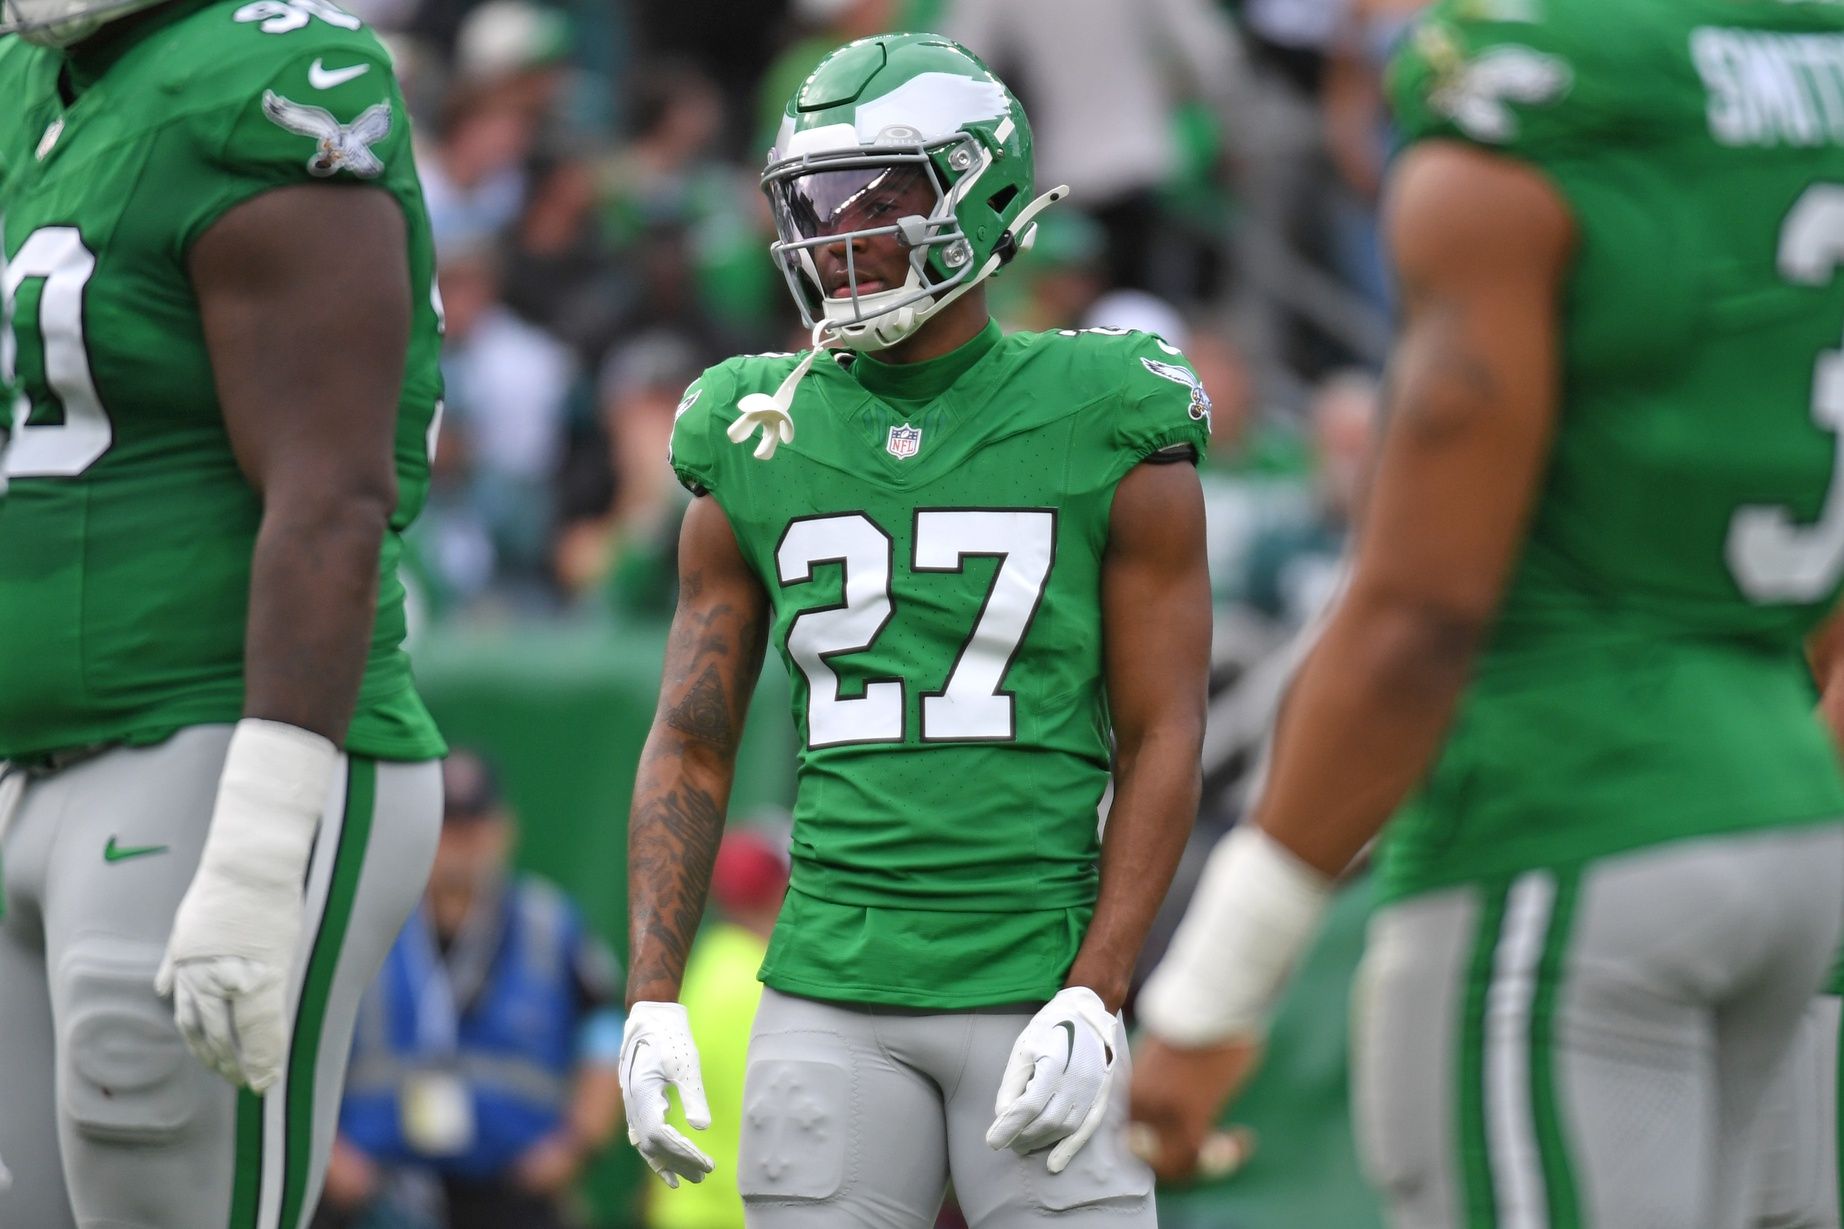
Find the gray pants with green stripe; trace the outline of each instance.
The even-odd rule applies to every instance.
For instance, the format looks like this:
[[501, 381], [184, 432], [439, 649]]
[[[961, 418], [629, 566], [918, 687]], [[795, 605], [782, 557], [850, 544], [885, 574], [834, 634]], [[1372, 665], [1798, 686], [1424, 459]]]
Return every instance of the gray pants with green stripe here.
[[293, 976], [294, 1034], [285, 1078], [261, 1098], [232, 1087], [191, 1058], [152, 983], [174, 914], [201, 853], [231, 727], [188, 728], [156, 747], [112, 750], [28, 783], [0, 851], [0, 1229], [299, 1229], [314, 1208], [334, 1133], [338, 1100], [358, 1001], [423, 888], [440, 824], [440, 778], [435, 763], [398, 764], [344, 756], [313, 852], [304, 892], [305, 948]]
[[1844, 914], [1844, 827], [1826, 825], [1676, 843], [1603, 860], [1576, 871], [1532, 871], [1497, 886], [1472, 885], [1418, 896], [1382, 909], [1373, 919], [1357, 1001], [1355, 1103], [1365, 1161], [1398, 1229], [1736, 1229], [1749, 1224], [1758, 1153], [1753, 1138], [1764, 1099], [1836, 950]]

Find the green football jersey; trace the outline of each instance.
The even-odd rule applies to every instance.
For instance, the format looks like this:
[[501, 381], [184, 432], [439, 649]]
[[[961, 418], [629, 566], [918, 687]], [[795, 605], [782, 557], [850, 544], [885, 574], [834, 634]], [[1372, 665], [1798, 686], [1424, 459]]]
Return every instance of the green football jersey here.
[[1827, 820], [1844, 814], [1844, 785], [1830, 741], [1814, 714], [1801, 640], [1836, 604], [1844, 553], [1844, 6], [1771, 0], [1442, 0], [1411, 34], [1390, 76], [1396, 114], [1406, 139], [1464, 142], [1533, 165], [1567, 201], [1580, 236], [1563, 294], [1561, 413], [1546, 480], [1496, 628], [1430, 780], [1394, 821], [1385, 860], [1390, 895], [1537, 866], [1562, 865], [1671, 840]]
[[797, 436], [766, 462], [724, 436], [741, 396], [774, 390], [797, 362], [793, 356], [746, 356], [708, 370], [686, 393], [672, 439], [673, 464], [683, 483], [716, 497], [773, 606], [772, 642], [789, 670], [800, 743], [791, 886], [761, 974], [776, 989], [824, 999], [948, 1009], [1048, 999], [1060, 988], [1092, 913], [1097, 891], [1097, 810], [1111, 771], [1099, 590], [1112, 496], [1121, 477], [1152, 452], [1207, 442], [1208, 402], [1184, 359], [1155, 336], [1118, 331], [1010, 335], [992, 326], [957, 352], [906, 367], [859, 355], [848, 368], [823, 358], [800, 384], [792, 409]]
[[440, 754], [443, 744], [415, 691], [401, 643], [405, 631], [399, 536], [425, 501], [429, 443], [441, 393], [432, 244], [411, 151], [408, 119], [385, 49], [356, 19], [323, 0], [179, 1], [124, 30], [108, 27], [67, 54], [0, 39], [0, 250], [6, 318], [0, 364], [16, 429], [4, 466], [9, 481], [0, 527], [0, 759], [108, 743], [149, 744], [191, 724], [235, 721], [242, 711], [244, 639], [251, 557], [262, 506], [231, 454], [186, 261], [192, 243], [230, 208], [269, 189], [296, 184], [377, 185], [399, 201], [406, 221], [415, 315], [397, 426], [398, 503], [383, 546], [378, 610], [363, 687], [346, 745], [357, 754], [412, 759]]

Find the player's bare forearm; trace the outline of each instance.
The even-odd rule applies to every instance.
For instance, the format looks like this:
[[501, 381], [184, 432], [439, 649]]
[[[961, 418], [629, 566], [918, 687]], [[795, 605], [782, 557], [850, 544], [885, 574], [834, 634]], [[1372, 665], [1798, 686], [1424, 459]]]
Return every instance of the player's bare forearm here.
[[1201, 489], [1193, 466], [1182, 463], [1138, 466], [1122, 480], [1115, 496], [1102, 581], [1103, 629], [1110, 715], [1115, 737], [1115, 793], [1102, 846], [1100, 889], [1095, 913], [1066, 981], [1094, 989], [1111, 1011], [1120, 1008], [1137, 957], [1180, 858], [1195, 817], [1200, 787], [1200, 761], [1207, 693], [1211, 616]]
[[355, 706], [375, 624], [380, 550], [396, 500], [394, 437], [411, 317], [410, 284], [404, 220], [397, 203], [382, 190], [314, 185], [273, 190], [231, 209], [195, 243], [188, 258], [225, 423], [239, 465], [262, 501], [262, 521], [253, 555], [245, 651], [245, 715], [290, 723], [340, 742]]
[[628, 826], [630, 945], [627, 1003], [676, 1000], [687, 956], [701, 918], [733, 780], [735, 755], [764, 650], [768, 612], [766, 594], [743, 560], [722, 511], [710, 497], [695, 500], [681, 532], [679, 602], [668, 643], [659, 706], [642, 757]]
[[253, 553], [245, 654], [245, 715], [292, 724], [341, 742], [356, 704], [375, 623], [380, 549], [390, 508], [380, 500], [358, 500], [343, 508], [314, 514], [273, 509], [265, 515]]
[[1279, 720], [1269, 778], [1255, 817], [1268, 834], [1328, 876], [1342, 871], [1425, 776], [1435, 759], [1516, 561], [1546, 465], [1556, 414], [1558, 297], [1573, 244], [1573, 223], [1555, 190], [1530, 169], [1474, 150], [1431, 142], [1406, 154], [1394, 177], [1388, 227], [1403, 295], [1404, 324], [1391, 359], [1386, 431], [1348, 585], [1288, 695]]
[[1142, 740], [1131, 760], [1117, 757], [1116, 790], [1103, 840], [1097, 908], [1065, 983], [1093, 988], [1110, 1010], [1119, 1010], [1125, 998], [1135, 962], [1181, 857], [1196, 814], [1200, 789], [1201, 715], [1193, 731], [1176, 722], [1173, 728]]

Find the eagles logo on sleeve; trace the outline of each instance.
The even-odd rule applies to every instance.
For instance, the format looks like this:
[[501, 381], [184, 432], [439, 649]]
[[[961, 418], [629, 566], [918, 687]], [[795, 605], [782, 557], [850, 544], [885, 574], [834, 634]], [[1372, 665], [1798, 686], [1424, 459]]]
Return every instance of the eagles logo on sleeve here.
[[330, 177], [342, 169], [361, 178], [374, 178], [383, 172], [384, 164], [372, 148], [388, 136], [392, 126], [391, 104], [387, 100], [370, 106], [349, 124], [341, 124], [332, 113], [323, 108], [305, 104], [283, 97], [272, 90], [265, 90], [262, 99], [263, 114], [286, 131], [317, 140], [317, 151], [305, 162], [308, 172], [317, 177]]
[[311, 25], [303, 32], [277, 36], [261, 35], [260, 47], [284, 47], [290, 38], [302, 38], [306, 44], [292, 52], [252, 90], [221, 158], [282, 182], [308, 177], [319, 181], [347, 178], [368, 182], [392, 181], [409, 161], [409, 124], [388, 55], [376, 43], [368, 44], [340, 30]]
[[1149, 372], [1160, 377], [1188, 387], [1190, 391], [1189, 415], [1193, 420], [1211, 423], [1212, 404], [1202, 385], [1201, 379], [1188, 368], [1179, 364], [1167, 363], [1143, 356], [1140, 361]]

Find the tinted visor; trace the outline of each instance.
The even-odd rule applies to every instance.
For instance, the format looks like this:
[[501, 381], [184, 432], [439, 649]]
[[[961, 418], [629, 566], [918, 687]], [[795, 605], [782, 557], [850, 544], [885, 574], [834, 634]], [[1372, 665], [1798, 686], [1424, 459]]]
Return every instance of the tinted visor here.
[[812, 172], [771, 181], [769, 192], [780, 232], [785, 240], [805, 240], [894, 226], [904, 216], [929, 216], [939, 202], [939, 191], [924, 162], [913, 162]]

